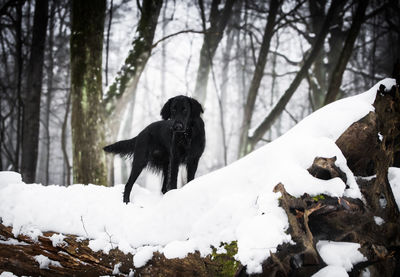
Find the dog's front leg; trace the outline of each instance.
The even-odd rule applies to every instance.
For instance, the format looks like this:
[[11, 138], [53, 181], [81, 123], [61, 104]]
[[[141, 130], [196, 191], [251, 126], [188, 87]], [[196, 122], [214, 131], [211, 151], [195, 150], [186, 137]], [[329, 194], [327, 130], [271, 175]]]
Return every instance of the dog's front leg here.
[[176, 147], [175, 142], [175, 133], [173, 133], [172, 140], [172, 144], [170, 150], [169, 160], [168, 167], [168, 172], [166, 177], [167, 179], [165, 191], [166, 192], [172, 189], [176, 189], [177, 187], [177, 178], [179, 167], [179, 161]]
[[187, 181], [188, 183], [194, 179], [196, 171], [198, 166], [199, 158], [195, 157], [197, 158], [191, 158], [188, 160], [187, 167]]

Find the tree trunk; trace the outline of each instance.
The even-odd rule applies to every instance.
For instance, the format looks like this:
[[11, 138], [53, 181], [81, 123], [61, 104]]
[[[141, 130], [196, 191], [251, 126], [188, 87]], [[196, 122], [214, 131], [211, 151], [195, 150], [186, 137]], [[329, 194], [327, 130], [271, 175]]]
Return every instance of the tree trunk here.
[[74, 182], [85, 184], [92, 183], [100, 185], [107, 185], [107, 180], [105, 162], [105, 155], [101, 150], [104, 145], [104, 116], [102, 104], [102, 58], [103, 36], [106, 4], [106, 0], [99, 0], [94, 3], [86, 1], [77, 0], [72, 2], [72, 22], [70, 46], [71, 56], [71, 84], [72, 110], [71, 119], [73, 150], [73, 170]]
[[40, 103], [41, 97], [43, 68], [44, 52], [48, 15], [48, 1], [44, 0], [37, 0], [35, 4], [34, 23], [32, 33], [32, 41], [30, 53], [30, 58], [28, 66], [27, 79], [23, 97], [24, 112], [23, 121], [22, 153], [21, 164], [21, 171], [23, 178], [26, 183], [31, 183], [35, 182], [36, 169], [38, 156], [39, 127], [40, 117]]
[[41, 183], [48, 185], [49, 183], [49, 174], [50, 152], [51, 139], [50, 136], [50, 121], [51, 105], [53, 90], [53, 79], [54, 57], [53, 51], [54, 43], [54, 26], [55, 22], [54, 19], [55, 11], [56, 7], [54, 1], [51, 5], [49, 17], [49, 23], [48, 48], [47, 58], [48, 62], [47, 69], [47, 91], [45, 99], [45, 108], [42, 114], [43, 119], [41, 120], [42, 124], [41, 126], [43, 130], [41, 133], [46, 137], [41, 142], [39, 154], [39, 161], [38, 168], [37, 172], [38, 176], [37, 180]]
[[368, 0], [360, 1], [359, 0], [356, 12], [352, 21], [352, 24], [350, 29], [344, 46], [341, 53], [338, 61], [333, 71], [328, 90], [324, 103], [325, 105], [335, 101], [339, 93], [340, 86], [342, 81], [344, 71], [349, 60], [357, 37], [359, 33], [362, 22], [363, 24], [366, 9], [368, 5]]
[[[95, 252], [88, 247], [89, 241], [80, 239], [73, 235], [66, 235], [62, 243], [55, 245], [50, 238], [55, 232], [46, 232], [35, 241], [24, 235], [14, 236], [11, 228], [0, 224], [0, 271], [8, 271], [18, 275], [39, 276], [101, 276], [105, 275], [122, 276], [127, 276], [133, 273], [136, 276], [150, 277], [155, 276], [207, 276], [211, 277], [218, 276], [233, 276], [240, 266], [240, 263], [234, 261], [232, 251], [237, 251], [236, 243], [226, 246], [227, 254], [218, 254], [214, 253], [204, 258], [197, 252], [190, 254], [183, 259], [168, 259], [162, 254], [156, 252], [153, 257], [145, 266], [138, 268], [133, 267], [133, 254], [126, 254], [114, 247], [107, 255], [101, 251]], [[40, 266], [36, 259], [40, 255], [47, 258], [48, 266]], [[14, 243], [6, 243], [10, 241]]]
[[280, 6], [280, 0], [271, 0], [267, 21], [264, 33], [260, 51], [257, 61], [256, 67], [254, 73], [247, 96], [246, 104], [245, 104], [241, 128], [240, 134], [239, 149], [239, 157], [242, 157], [249, 152], [245, 149], [248, 145], [249, 130], [251, 125], [251, 121], [258, 92], [262, 79], [264, 75], [264, 71], [270, 46], [271, 40], [273, 35], [276, 18], [277, 13]]
[[217, 0], [213, 0], [211, 4], [211, 8], [209, 20], [210, 22], [210, 28], [206, 29], [204, 6], [202, 0], [200, 0], [199, 3], [202, 16], [203, 28], [205, 32], [203, 43], [200, 53], [200, 59], [197, 73], [195, 89], [193, 96], [204, 106], [206, 98], [209, 72], [212, 67], [212, 61], [218, 46], [223, 36], [225, 28], [231, 16], [233, 6], [236, 0], [227, 0], [222, 11], [218, 11], [219, 1]]
[[104, 106], [108, 114], [106, 124], [108, 132], [107, 136], [111, 142], [115, 140], [118, 133], [125, 109], [135, 93], [139, 80], [144, 69], [151, 54], [154, 36], [158, 21], [159, 16], [163, 1], [161, 0], [151, 0], [149, 1], [143, 1], [143, 5], [141, 11], [141, 16], [136, 31], [137, 35], [132, 43], [132, 48], [121, 69], [118, 73], [116, 78], [107, 91]]
[[254, 148], [257, 142], [261, 140], [266, 131], [270, 130], [269, 129], [275, 121], [284, 110], [287, 104], [305, 76], [306, 76], [309, 69], [312, 64], [318, 55], [321, 48], [329, 31], [331, 21], [337, 9], [341, 4], [342, 0], [334, 0], [331, 4], [324, 22], [318, 35], [311, 49], [311, 52], [305, 60], [300, 70], [296, 75], [289, 87], [282, 96], [268, 115], [264, 119], [260, 125], [256, 129], [253, 134], [248, 140], [248, 146], [245, 148], [247, 153], [251, 152]]
[[66, 175], [64, 179], [64, 186], [68, 186], [71, 185], [71, 170], [72, 168], [70, 164], [68, 155], [67, 146], [67, 133], [68, 123], [71, 101], [71, 93], [67, 91], [67, 97], [65, 109], [65, 112], [62, 125], [61, 136], [61, 145], [63, 156], [64, 166], [64, 170], [66, 173]]
[[[323, 47], [321, 50], [313, 65], [312, 70], [313, 78], [307, 78], [310, 84], [311, 94], [311, 105], [313, 110], [316, 110], [323, 106], [329, 83], [335, 65], [338, 61], [345, 37], [345, 33], [342, 29], [343, 25], [343, 17], [340, 11], [342, 11], [345, 4], [346, 4], [344, 0], [338, 8], [338, 12], [334, 16], [329, 33], [331, 34], [328, 39], [329, 47], [328, 53]], [[309, 1], [309, 7], [311, 15], [312, 16], [310, 25], [312, 33], [317, 34], [320, 32], [321, 26], [321, 22], [323, 22], [325, 17], [325, 9], [327, 2], [326, 0], [321, 0], [317, 1]], [[310, 39], [314, 39], [311, 36]], [[327, 58], [327, 61], [323, 60]]]
[[225, 115], [225, 111], [227, 96], [227, 91], [229, 80], [228, 74], [229, 72], [229, 68], [231, 56], [231, 51], [233, 46], [234, 40], [234, 32], [231, 25], [229, 28], [227, 31], [227, 39], [222, 61], [221, 83], [220, 90], [222, 94], [218, 95], [219, 109], [220, 124], [222, 148], [221, 150], [224, 163], [225, 167], [228, 163], [228, 148], [227, 129], [226, 122], [224, 117]]
[[16, 21], [16, 62], [17, 96], [18, 103], [17, 106], [17, 125], [16, 144], [15, 159], [14, 170], [19, 171], [20, 169], [20, 152], [22, 145], [22, 129], [23, 111], [22, 88], [22, 73], [23, 69], [22, 50], [22, 34], [21, 30], [22, 24], [22, 10], [23, 2], [19, 1], [16, 7], [17, 20]]

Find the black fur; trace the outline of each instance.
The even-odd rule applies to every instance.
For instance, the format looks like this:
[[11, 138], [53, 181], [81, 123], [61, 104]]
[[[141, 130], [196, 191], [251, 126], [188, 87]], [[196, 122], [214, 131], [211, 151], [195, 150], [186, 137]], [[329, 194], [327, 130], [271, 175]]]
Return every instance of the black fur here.
[[162, 172], [163, 178], [162, 194], [177, 187], [177, 177], [180, 164], [185, 164], [187, 168], [187, 182], [193, 180], [196, 172], [199, 160], [205, 148], [205, 138], [204, 123], [200, 116], [203, 111], [201, 104], [192, 98], [184, 96], [177, 96], [168, 100], [161, 110], [161, 115], [163, 120], [155, 122], [149, 125], [144, 129], [135, 137], [129, 140], [120, 141], [108, 146], [104, 147], [105, 151], [125, 156], [129, 156], [133, 155], [132, 170], [124, 191], [123, 202], [128, 203], [130, 199], [130, 193], [133, 185], [143, 169], [147, 166], [157, 171]]

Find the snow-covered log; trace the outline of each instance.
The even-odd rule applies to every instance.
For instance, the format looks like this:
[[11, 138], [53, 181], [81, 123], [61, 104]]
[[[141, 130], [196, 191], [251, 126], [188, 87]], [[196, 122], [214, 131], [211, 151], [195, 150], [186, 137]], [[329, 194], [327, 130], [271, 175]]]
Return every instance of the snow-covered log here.
[[[48, 187], [24, 184], [13, 177], [8, 181], [0, 180], [0, 272], [8, 271], [18, 275], [41, 276], [95, 276], [102, 275], [169, 276], [307, 276], [359, 276], [364, 273], [370, 276], [398, 276], [400, 271], [400, 222], [399, 218], [400, 188], [400, 102], [399, 89], [392, 80], [385, 80], [363, 95], [336, 102], [311, 115], [282, 137], [231, 165], [221, 170], [196, 179], [181, 189], [172, 191], [162, 196], [136, 186], [132, 204], [126, 205], [120, 203], [122, 186], [111, 188], [75, 185], [68, 188]], [[46, 193], [48, 203], [43, 203], [42, 193]], [[51, 205], [46, 212], [47, 217], [38, 214]]]
[[38, 236], [36, 240], [24, 235], [14, 236], [11, 228], [0, 224], [0, 271], [12, 272], [18, 276], [101, 276], [105, 275], [124, 276], [217, 276], [238, 268], [239, 264], [226, 254], [222, 254], [201, 258], [199, 253], [190, 254], [183, 259], [166, 259], [163, 254], [155, 253], [152, 258], [145, 266], [138, 268], [133, 268], [133, 257], [131, 253], [126, 254], [115, 248], [110, 250], [107, 254], [100, 251], [95, 252], [88, 246], [89, 241], [73, 235], [62, 235], [52, 232], [46, 232]]

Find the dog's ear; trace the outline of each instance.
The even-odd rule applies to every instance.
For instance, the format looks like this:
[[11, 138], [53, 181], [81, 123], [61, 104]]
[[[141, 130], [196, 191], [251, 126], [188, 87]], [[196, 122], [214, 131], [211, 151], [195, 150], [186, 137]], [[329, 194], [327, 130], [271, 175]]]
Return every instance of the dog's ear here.
[[170, 118], [171, 114], [170, 107], [172, 102], [172, 98], [168, 100], [164, 105], [161, 110], [160, 114], [163, 120], [166, 120]]
[[203, 107], [202, 106], [196, 99], [192, 98], [190, 98], [191, 112], [191, 116], [194, 117], [199, 117], [200, 115], [200, 113], [204, 113]]

